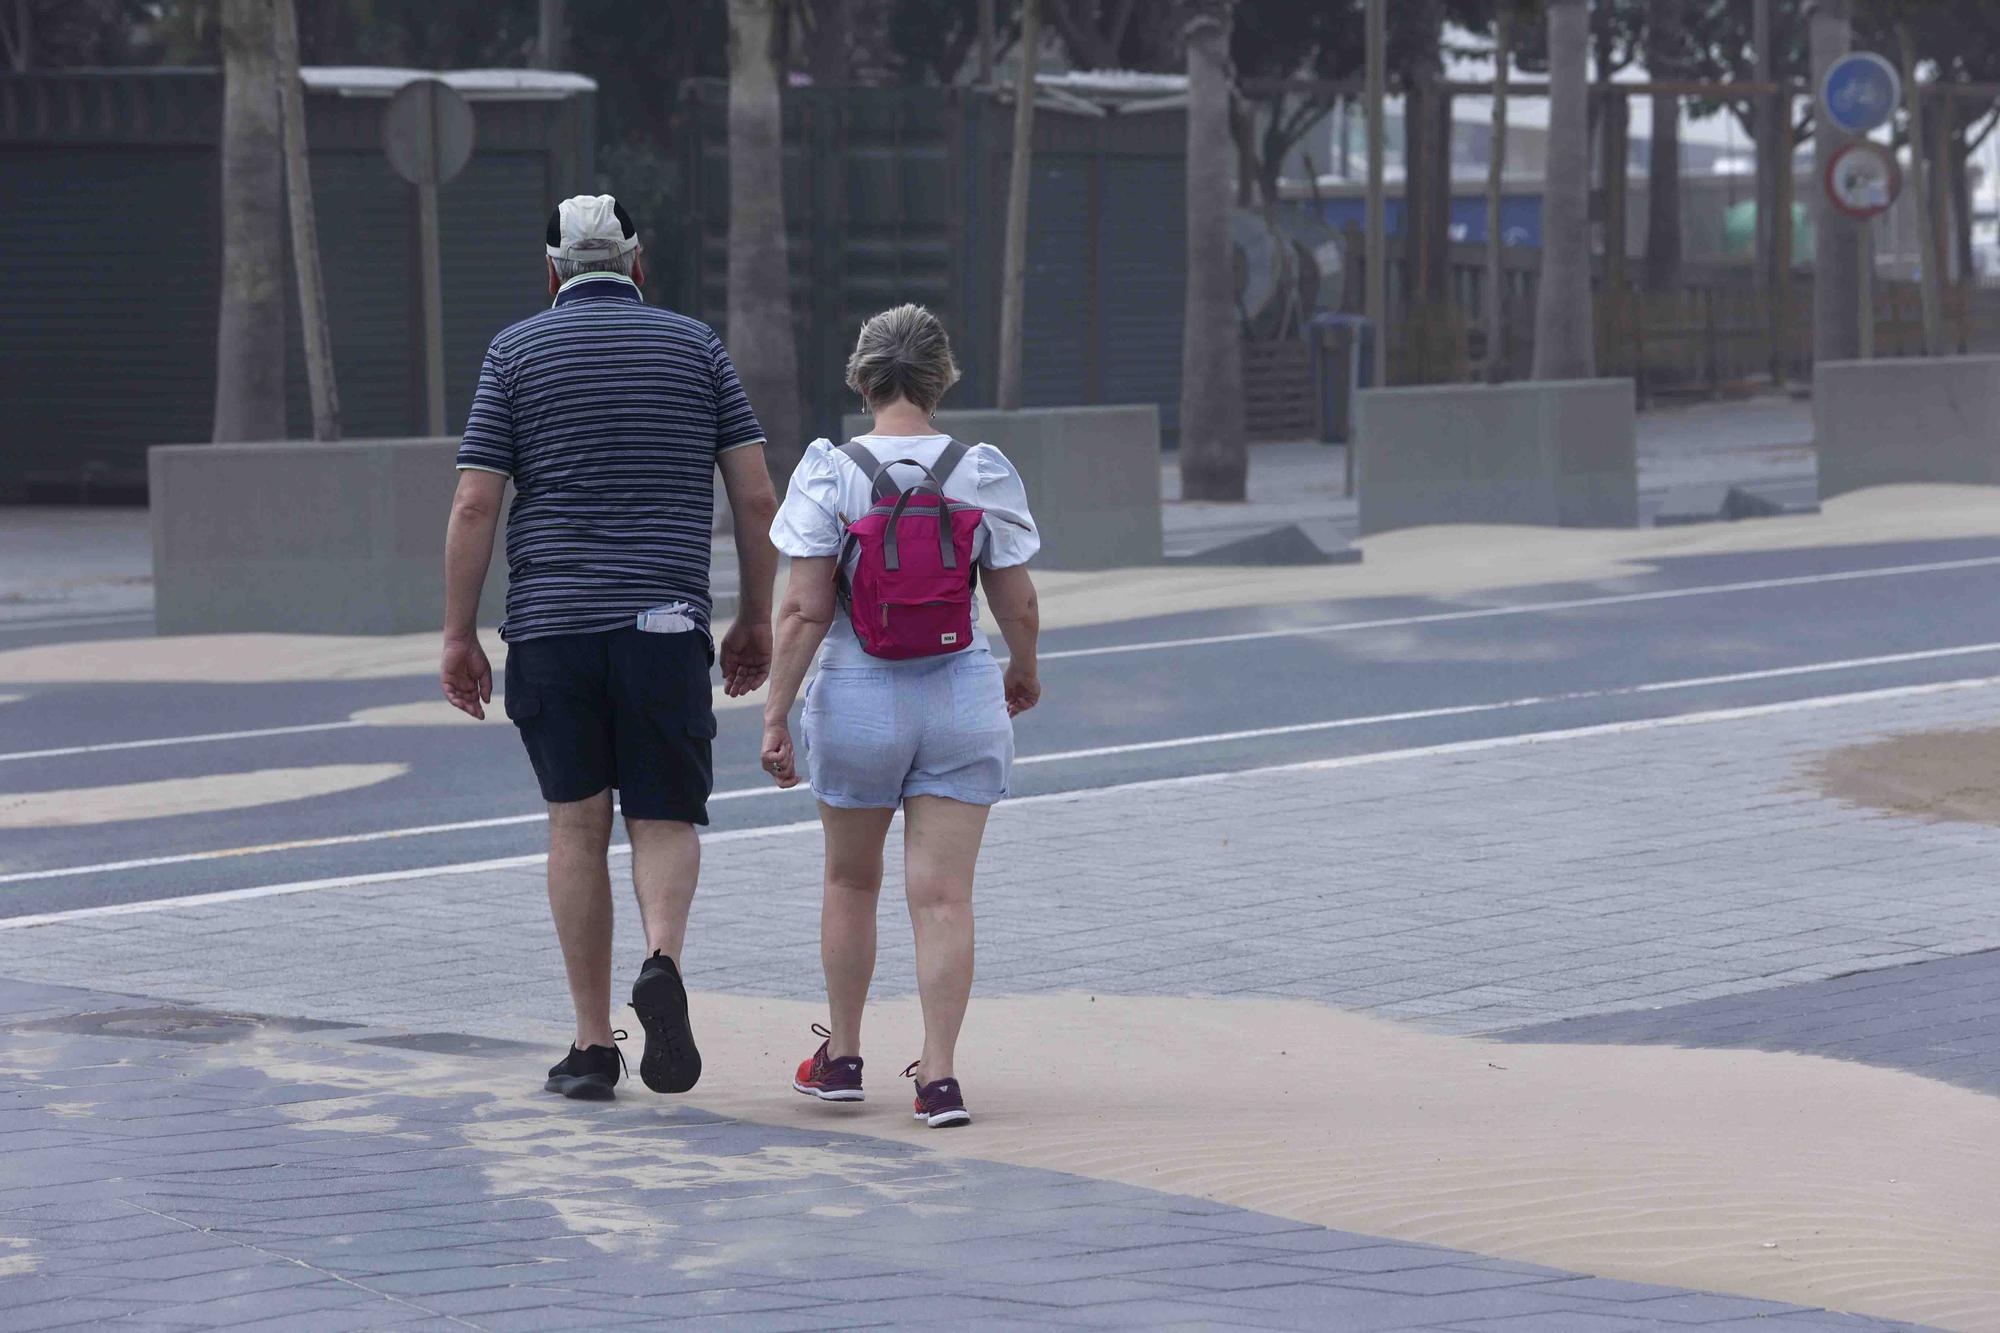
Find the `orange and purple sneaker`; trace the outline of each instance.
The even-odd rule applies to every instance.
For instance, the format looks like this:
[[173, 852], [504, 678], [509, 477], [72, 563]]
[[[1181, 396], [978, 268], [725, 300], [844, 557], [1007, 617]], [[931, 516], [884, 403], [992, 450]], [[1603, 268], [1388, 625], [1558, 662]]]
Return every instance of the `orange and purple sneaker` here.
[[[944, 1128], [970, 1124], [971, 1117], [964, 1104], [959, 1083], [952, 1077], [924, 1083], [917, 1082], [913, 1117], [933, 1128]], [[902, 1076], [916, 1080], [920, 1061], [909, 1064]]]
[[811, 1031], [824, 1039], [814, 1055], [799, 1066], [793, 1084], [795, 1091], [826, 1101], [837, 1102], [862, 1102], [865, 1098], [862, 1086], [863, 1059], [857, 1056], [834, 1059], [829, 1056], [831, 1032], [815, 1022]]

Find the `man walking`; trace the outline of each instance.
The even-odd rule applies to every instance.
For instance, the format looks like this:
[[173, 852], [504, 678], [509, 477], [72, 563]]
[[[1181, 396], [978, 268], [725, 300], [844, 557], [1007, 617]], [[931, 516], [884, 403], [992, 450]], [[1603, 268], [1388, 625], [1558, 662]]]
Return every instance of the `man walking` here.
[[447, 534], [442, 690], [453, 705], [481, 719], [492, 692], [491, 669], [475, 634], [477, 607], [508, 479], [516, 485], [505, 544], [510, 582], [501, 637], [509, 644], [504, 709], [518, 728], [549, 807], [548, 893], [577, 1020], [574, 1043], [545, 1086], [572, 1098], [610, 1099], [621, 1068], [610, 1020], [613, 911], [607, 858], [615, 789], [625, 818], [648, 953], [631, 997], [646, 1037], [640, 1077], [655, 1092], [686, 1092], [701, 1075], [679, 963], [701, 853], [694, 826], [706, 823], [716, 725], [710, 695], [709, 571], [715, 471], [719, 465], [732, 511], [741, 578], [737, 619], [719, 644], [725, 691], [740, 696], [763, 684], [771, 661], [770, 601], [777, 557], [767, 534], [776, 503], [763, 455], [761, 430], [721, 341], [705, 324], [642, 302], [643, 264], [633, 222], [610, 195], [566, 199], [548, 221], [546, 244], [551, 307], [499, 333], [487, 352], [458, 456], [459, 478]]

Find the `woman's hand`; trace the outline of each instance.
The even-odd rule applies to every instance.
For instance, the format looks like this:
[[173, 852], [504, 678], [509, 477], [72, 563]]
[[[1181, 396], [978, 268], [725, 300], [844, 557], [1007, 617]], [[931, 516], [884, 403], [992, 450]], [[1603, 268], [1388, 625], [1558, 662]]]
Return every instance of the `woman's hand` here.
[[761, 755], [763, 767], [780, 789], [788, 789], [798, 785], [799, 779], [796, 769], [793, 742], [785, 721], [767, 722], [764, 729]]
[[1004, 674], [1004, 691], [1009, 717], [1017, 716], [1035, 707], [1040, 700], [1041, 690], [1036, 666], [1010, 662]]

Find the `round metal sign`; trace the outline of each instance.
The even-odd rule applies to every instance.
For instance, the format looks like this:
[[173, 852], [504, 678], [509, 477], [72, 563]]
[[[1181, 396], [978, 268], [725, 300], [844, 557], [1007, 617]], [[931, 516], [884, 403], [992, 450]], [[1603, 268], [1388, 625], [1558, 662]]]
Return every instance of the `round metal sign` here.
[[474, 140], [474, 115], [464, 97], [438, 79], [417, 79], [401, 87], [390, 100], [383, 119], [383, 147], [393, 169], [410, 183], [436, 185], [450, 180], [464, 167], [472, 151]]
[[1852, 218], [1866, 220], [1887, 211], [1899, 195], [1902, 185], [1901, 170], [1892, 153], [1882, 145], [1865, 139], [1842, 146], [1831, 156], [1826, 170], [1824, 184], [1828, 198], [1835, 208]]
[[1901, 99], [1900, 77], [1894, 65], [1882, 56], [1868, 52], [1855, 52], [1842, 57], [1829, 68], [1822, 84], [1820, 104], [1833, 126], [1847, 134], [1864, 135], [1887, 123]]

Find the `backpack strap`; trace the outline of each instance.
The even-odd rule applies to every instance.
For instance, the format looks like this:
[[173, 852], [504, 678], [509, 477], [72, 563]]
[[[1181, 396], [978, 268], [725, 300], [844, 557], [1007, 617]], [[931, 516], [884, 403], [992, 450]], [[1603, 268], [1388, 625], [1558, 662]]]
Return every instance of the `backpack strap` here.
[[878, 502], [894, 500], [900, 492], [888, 475], [889, 464], [882, 463], [871, 451], [853, 439], [838, 447], [840, 452], [857, 465], [871, 482], [874, 498]]
[[[889, 475], [890, 469], [902, 461], [921, 467], [915, 460], [907, 459], [883, 462], [870, 450], [853, 439], [838, 447], [839, 452], [856, 464], [870, 481], [875, 502], [893, 501], [901, 492]], [[962, 462], [970, 450], [969, 446], [949, 436], [947, 444], [933, 465], [925, 470], [942, 491], [943, 484]]]
[[953, 438], [948, 438], [948, 442], [933, 466], [932, 475], [941, 487], [962, 462], [969, 452], [969, 446]]

